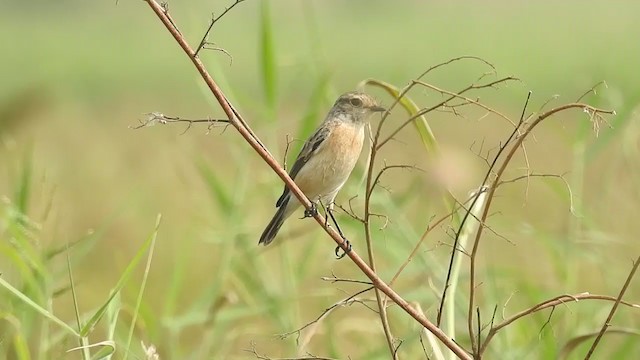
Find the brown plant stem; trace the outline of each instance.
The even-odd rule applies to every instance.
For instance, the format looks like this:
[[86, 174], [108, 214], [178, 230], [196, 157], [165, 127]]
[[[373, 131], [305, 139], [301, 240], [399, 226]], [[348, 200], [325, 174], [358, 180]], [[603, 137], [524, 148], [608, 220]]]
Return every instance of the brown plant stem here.
[[[572, 301], [577, 302], [581, 300], [600, 300], [617, 302], [618, 298], [610, 296], [586, 293], [582, 293], [573, 295], [566, 294], [555, 297], [544, 301], [529, 308], [523, 310], [515, 314], [496, 325], [491, 327], [487, 336], [481, 346], [480, 353], [481, 354], [485, 351], [489, 343], [499, 331], [512, 323], [522, 318], [542, 310], [555, 307]], [[620, 300], [620, 303], [624, 305], [636, 308], [640, 308], [640, 305]]]
[[[369, 261], [369, 265], [372, 271], [375, 272], [375, 260], [374, 256], [370, 223], [371, 218], [370, 203], [372, 193], [381, 173], [373, 180], [373, 167], [377, 152], [375, 145], [377, 139], [374, 139], [373, 144], [371, 147], [371, 156], [370, 156], [366, 180], [366, 189], [364, 207], [364, 223], [366, 244]], [[397, 360], [398, 358], [397, 352], [394, 346], [388, 318], [386, 303], [386, 297], [383, 301], [379, 288], [375, 288], [376, 301], [381, 322], [386, 341], [391, 354], [392, 359]]]
[[629, 273], [624, 284], [619, 293], [612, 308], [609, 313], [598, 334], [588, 352], [586, 356], [585, 355], [585, 360], [590, 359], [601, 339], [607, 330], [610, 326], [610, 323], [626, 291], [640, 264], [640, 255], [633, 264], [632, 268]]

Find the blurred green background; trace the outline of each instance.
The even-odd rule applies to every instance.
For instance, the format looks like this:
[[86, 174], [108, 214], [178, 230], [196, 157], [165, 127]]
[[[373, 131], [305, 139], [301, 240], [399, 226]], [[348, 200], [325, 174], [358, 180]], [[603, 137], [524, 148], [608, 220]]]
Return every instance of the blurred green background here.
[[[322, 276], [364, 279], [349, 260], [333, 260], [333, 242], [311, 221], [290, 220], [272, 247], [257, 247], [257, 239], [271, 216], [283, 184], [232, 129], [195, 126], [183, 134], [184, 127], [173, 125], [131, 130], [146, 113], [154, 111], [188, 118], [223, 117], [191, 64], [143, 1], [70, 1], [0, 1], [0, 194], [2, 198], [0, 268], [2, 278], [72, 326], [76, 323], [65, 254], [51, 255], [50, 251], [78, 241], [69, 251], [81, 317], [86, 320], [103, 304], [124, 270], [153, 229], [158, 212], [162, 219], [129, 353], [130, 358], [144, 358], [140, 341], [157, 346], [161, 359], [224, 359], [256, 357], [245, 348], [275, 358], [307, 353], [338, 358], [373, 359], [389, 357], [378, 315], [359, 304], [336, 310], [315, 329], [309, 344], [297, 348], [295, 335], [284, 340], [273, 335], [297, 329], [361, 286], [324, 282]], [[533, 179], [499, 189], [489, 224], [501, 237], [487, 231], [481, 244], [478, 305], [487, 324], [495, 306], [508, 315], [556, 295], [586, 292], [616, 296], [638, 253], [640, 194], [638, 105], [640, 101], [640, 4], [636, 1], [488, 2], [404, 1], [245, 1], [216, 24], [209, 39], [232, 55], [233, 61], [220, 52], [204, 51], [200, 58], [273, 154], [282, 159], [288, 138], [305, 139], [339, 95], [369, 77], [403, 86], [430, 66], [464, 54], [482, 57], [497, 67], [497, 77], [513, 75], [522, 81], [472, 94], [517, 120], [528, 91], [533, 91], [529, 111], [536, 111], [554, 95], [551, 106], [573, 101], [601, 80], [607, 83], [583, 100], [618, 112], [595, 136], [586, 113], [566, 112], [543, 124], [526, 144], [531, 172], [562, 174], [572, 188], [574, 215], [566, 185], [557, 179]], [[475, 154], [484, 140], [484, 153], [504, 140], [511, 129], [506, 122], [471, 107], [460, 117], [438, 111], [428, 119], [443, 150], [441, 160], [432, 162], [409, 126], [379, 155], [389, 163], [414, 165], [426, 171], [397, 171], [382, 178], [389, 191], [377, 192], [373, 210], [390, 216], [388, 226], [380, 231], [383, 221], [373, 224], [379, 274], [388, 282], [434, 217], [444, 215], [439, 187], [444, 183], [461, 199], [480, 182], [487, 168]], [[549, 309], [513, 324], [497, 336], [486, 354], [491, 359], [553, 359], [571, 339], [598, 330], [613, 303], [590, 300], [557, 308], [548, 323]], [[42, 359], [81, 358], [80, 352], [64, 353], [79, 343], [4, 289], [0, 294], [0, 357]], [[409, 301], [418, 301], [429, 318], [434, 318], [450, 249], [450, 230], [446, 224], [432, 233], [394, 287]], [[170, 3], [170, 12], [184, 35], [195, 47], [214, 13], [218, 14], [231, 2], [192, 1]], [[139, 265], [122, 290], [120, 319], [115, 330], [116, 358], [122, 358], [145, 266]], [[472, 83], [489, 68], [466, 60], [433, 73], [426, 81], [453, 91]], [[423, 358], [418, 327], [397, 307], [389, 308], [392, 333], [403, 341], [400, 358]], [[640, 358], [638, 336], [606, 335], [597, 352], [598, 358]], [[355, 195], [354, 209], [362, 211], [364, 157], [337, 201], [344, 205]], [[467, 277], [465, 264], [459, 294], [457, 341], [466, 346]], [[357, 252], [366, 254], [362, 227], [343, 214], [339, 217]], [[612, 324], [638, 330], [640, 315], [636, 309], [621, 308]], [[421, 107], [435, 104], [442, 96], [417, 87], [412, 96]], [[90, 344], [106, 340], [109, 332], [105, 319], [89, 336]], [[525, 161], [519, 154], [506, 178], [525, 174]], [[637, 279], [632, 282], [626, 300], [640, 302]], [[390, 119], [392, 125], [407, 119], [398, 107]], [[583, 343], [570, 356], [581, 359], [589, 346]], [[392, 102], [380, 90], [371, 90], [386, 106]]]

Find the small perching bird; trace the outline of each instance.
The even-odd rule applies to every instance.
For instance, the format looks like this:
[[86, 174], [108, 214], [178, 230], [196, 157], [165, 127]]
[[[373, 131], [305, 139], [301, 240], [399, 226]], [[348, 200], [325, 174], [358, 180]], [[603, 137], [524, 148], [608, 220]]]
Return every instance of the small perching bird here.
[[[359, 157], [362, 149], [365, 133], [365, 124], [373, 113], [386, 111], [383, 107], [379, 106], [374, 98], [361, 92], [347, 92], [339, 97], [325, 119], [305, 143], [289, 173], [290, 176], [305, 195], [315, 206], [319, 204], [326, 206], [327, 212], [333, 221], [342, 237], [346, 241], [332, 213], [334, 199], [347, 180]], [[260, 237], [259, 244], [267, 245], [272, 242], [285, 220], [302, 205], [285, 185], [282, 195], [275, 203], [278, 210]], [[305, 212], [305, 216], [311, 216], [313, 212]]]

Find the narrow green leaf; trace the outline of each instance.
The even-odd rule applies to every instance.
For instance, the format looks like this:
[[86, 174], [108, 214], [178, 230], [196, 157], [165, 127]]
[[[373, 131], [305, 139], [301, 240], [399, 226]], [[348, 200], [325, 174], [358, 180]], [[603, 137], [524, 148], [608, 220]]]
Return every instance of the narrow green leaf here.
[[[417, 117], [412, 123], [413, 123], [426, 150], [428, 155], [433, 156], [438, 152], [436, 140], [432, 130], [429, 125], [424, 115]], [[365, 85], [372, 85], [383, 89], [395, 99], [399, 98], [401, 91], [396, 87], [383, 81], [375, 79], [367, 79], [359, 84], [358, 87], [362, 87]], [[415, 103], [415, 102], [405, 95], [398, 101], [411, 117], [412, 117], [419, 113], [420, 109]]]
[[[4, 312], [5, 313], [0, 313], [0, 319], [3, 319], [14, 327], [13, 344], [13, 350], [15, 354], [15, 359], [26, 360], [30, 360], [31, 356], [27, 342], [22, 331], [21, 325], [19, 320], [12, 314]], [[3, 340], [0, 340], [0, 344], [2, 345], [6, 338], [6, 334], [3, 330]], [[1, 345], [0, 348], [3, 349]]]
[[188, 282], [185, 278], [185, 269], [190, 265], [188, 257], [192, 252], [191, 247], [192, 242], [186, 242], [181, 245], [181, 251], [179, 251], [174, 255], [173, 262], [173, 268], [170, 274], [170, 279], [168, 282], [164, 298], [164, 306], [161, 317], [165, 319], [173, 317], [176, 313], [176, 309], [178, 306], [178, 298], [182, 291], [184, 285], [188, 284]]
[[16, 359], [25, 360], [30, 360], [31, 356], [27, 342], [25, 338], [20, 334], [15, 334], [14, 337], [13, 342]]
[[[77, 294], [75, 290], [75, 285], [72, 272], [70, 254], [67, 248], [66, 256], [68, 273], [74, 308], [78, 331], [81, 331], [82, 326], [81, 325], [81, 320], [79, 310], [79, 306], [77, 298]], [[90, 353], [87, 347], [82, 352], [83, 359], [88, 360], [90, 357]], [[81, 344], [85, 344], [88, 340], [85, 338], [81, 339]]]
[[76, 351], [81, 350], [86, 350], [94, 348], [101, 348], [90, 358], [93, 360], [103, 359], [108, 357], [115, 353], [116, 346], [113, 341], [107, 340], [84, 346], [77, 347], [67, 350], [67, 353]]
[[225, 187], [224, 183], [216, 174], [205, 162], [203, 159], [198, 164], [198, 170], [208, 186], [208, 189], [213, 198], [215, 204], [221, 209], [223, 214], [230, 216], [234, 203], [229, 191]]
[[[25, 155], [23, 163], [22, 173], [20, 177], [20, 181], [15, 197], [17, 200], [17, 205], [18, 209], [21, 213], [25, 214], [27, 213], [30, 194], [31, 187], [32, 169], [32, 155]], [[31, 154], [30, 150], [28, 153]]]
[[155, 247], [159, 225], [161, 220], [161, 215], [159, 214], [157, 218], [156, 225], [153, 233], [151, 237], [151, 243], [149, 247], [145, 269], [142, 281], [136, 302], [126, 344], [124, 358], [126, 360], [129, 353], [131, 343], [137, 319], [139, 313], [140, 305], [142, 301], [142, 297], [145, 289], [149, 273]]
[[107, 313], [106, 314], [107, 318], [108, 326], [107, 336], [109, 340], [115, 340], [115, 333], [120, 311], [122, 307], [121, 296], [119, 292], [110, 303], [107, 309]]
[[[303, 117], [300, 123], [300, 127], [295, 140], [300, 140], [291, 143], [289, 147], [289, 158], [295, 157], [299, 152], [305, 140], [313, 131], [323, 119], [321, 118], [326, 110], [326, 100], [329, 84], [330, 76], [324, 75], [316, 84], [313, 90]], [[295, 139], [289, 139], [292, 141]]]
[[263, 1], [261, 8], [261, 65], [263, 80], [264, 91], [267, 105], [271, 111], [271, 115], [274, 116], [276, 106], [277, 98], [276, 66], [273, 33], [273, 27], [272, 27], [268, 1]]
[[160, 216], [159, 216], [153, 233], [145, 241], [134, 257], [128, 265], [115, 286], [111, 291], [109, 296], [105, 302], [94, 314], [81, 329], [80, 333], [83, 337], [89, 334], [105, 313], [109, 305], [121, 290], [151, 245], [155, 240], [160, 223]]
[[115, 352], [116, 348], [114, 343], [113, 346], [105, 345], [97, 352], [91, 357], [91, 360], [96, 360], [107, 359], [111, 357]]
[[77, 331], [60, 319], [47, 310], [36, 303], [24, 294], [0, 277], [0, 285], [6, 289], [12, 294], [34, 310], [38, 312], [45, 317], [58, 325], [69, 332], [69, 333], [79, 337], [80, 336]]

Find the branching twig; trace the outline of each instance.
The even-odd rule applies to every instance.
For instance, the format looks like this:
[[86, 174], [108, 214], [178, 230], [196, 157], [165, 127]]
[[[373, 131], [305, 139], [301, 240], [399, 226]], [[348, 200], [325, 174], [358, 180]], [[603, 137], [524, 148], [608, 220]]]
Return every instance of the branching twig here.
[[331, 282], [331, 283], [344, 282], [352, 283], [370, 285], [370, 286], [374, 285], [371, 282], [359, 280], [342, 278], [338, 278], [333, 272], [331, 277], [321, 277], [321, 280]]
[[371, 191], [373, 191], [377, 185], [378, 187], [380, 179], [384, 172], [385, 172], [392, 169], [414, 169], [421, 170], [415, 166], [407, 165], [385, 165], [378, 173], [373, 181]]
[[[461, 56], [459, 57], [453, 58], [430, 67], [417, 77], [415, 80], [420, 80], [433, 71], [437, 69], [455, 62], [458, 62], [464, 60], [473, 60], [478, 61], [488, 66], [493, 70], [490, 72], [495, 73], [495, 69], [494, 65], [487, 61], [479, 57], [473, 56]], [[393, 103], [389, 106], [387, 112], [384, 113], [382, 118], [378, 126], [374, 139], [377, 144], [379, 140], [382, 128], [388, 116], [395, 107], [401, 102], [404, 97], [416, 84], [416, 83], [412, 81], [401, 91], [395, 99]], [[366, 80], [362, 83], [365, 83], [369, 80]]]
[[470, 85], [454, 94], [457, 96], [450, 96], [445, 100], [437, 104], [427, 108], [423, 109], [405, 121], [387, 136], [384, 140], [377, 142], [377, 146], [378, 150], [393, 138], [405, 127], [411, 123], [418, 118], [445, 105], [450, 101], [467, 92], [473, 90], [477, 90], [481, 89], [494, 87], [497, 85], [510, 81], [519, 80], [514, 77], [506, 77], [497, 80], [479, 85], [474, 84]]
[[[453, 216], [460, 208], [459, 202], [456, 202], [457, 205], [447, 214], [432, 223], [430, 222], [411, 252], [396, 272], [389, 283], [390, 286], [394, 286], [393, 285], [399, 276], [409, 263], [412, 261], [420, 247], [425, 240], [428, 234], [436, 227], [448, 219], [453, 217]], [[470, 197], [465, 203], [472, 201], [474, 197]]]
[[520, 176], [507, 180], [502, 180], [496, 185], [500, 186], [505, 184], [514, 183], [524, 179], [528, 180], [527, 181], [527, 188], [525, 196], [525, 202], [528, 197], [528, 193], [529, 179], [534, 177], [547, 178], [557, 178], [561, 180], [564, 184], [569, 194], [569, 198], [570, 212], [574, 215], [576, 215], [574, 205], [574, 201], [573, 192], [569, 183], [564, 177], [565, 174], [557, 175], [559, 174], [546, 174], [532, 173], [528, 173], [525, 175]]
[[142, 120], [139, 121], [139, 125], [135, 126], [130, 126], [131, 129], [139, 129], [145, 127], [149, 127], [157, 124], [180, 123], [180, 122], [188, 124], [182, 134], [186, 133], [191, 127], [195, 123], [207, 123], [209, 124], [208, 128], [209, 130], [218, 123], [223, 123], [229, 125], [231, 122], [227, 119], [214, 119], [210, 118], [204, 119], [186, 119], [178, 117], [172, 116], [168, 116], [162, 113], [156, 112], [146, 113], [147, 117], [144, 121]]
[[[470, 215], [470, 210], [465, 215], [460, 223], [456, 232], [449, 264], [438, 311], [437, 324], [441, 323], [442, 316], [452, 273], [459, 242], [460, 236]], [[519, 122], [509, 136], [505, 145], [501, 145], [488, 169], [482, 182], [482, 186], [486, 186], [487, 182], [493, 171], [501, 154], [505, 150], [507, 145], [520, 131], [519, 129], [524, 121], [524, 114], [530, 98], [531, 92], [529, 92]], [[472, 297], [470, 297], [468, 316], [468, 329], [472, 345], [473, 353], [476, 353], [476, 345], [474, 340], [473, 331], [472, 308], [473, 310]], [[473, 210], [482, 193], [478, 192], [474, 197], [472, 202], [469, 208]], [[472, 295], [475, 290], [475, 286], [471, 286], [470, 294]], [[490, 194], [493, 194], [495, 187], [491, 187]]]
[[[213, 18], [213, 15], [209, 26], [202, 38], [193, 56], [198, 56], [200, 50], [211, 44], [207, 40], [210, 33], [215, 23], [217, 22], [237, 5], [246, 0], [235, 0], [235, 2], [224, 10], [219, 16]], [[231, 55], [226, 51], [220, 48], [214, 48], [214, 50], [220, 50], [225, 53], [232, 59]]]
[[254, 355], [256, 359], [265, 360], [337, 360], [334, 358], [319, 357], [308, 353], [307, 352], [307, 356], [297, 357], [277, 358], [265, 356], [258, 353], [255, 347], [255, 343], [251, 342], [251, 349], [244, 349], [244, 351], [250, 353]]
[[342, 300], [335, 303], [329, 307], [324, 310], [317, 318], [307, 323], [301, 327], [295, 330], [281, 334], [278, 336], [283, 339], [295, 334], [299, 335], [303, 330], [319, 322], [327, 316], [334, 310], [339, 307], [347, 306], [360, 301], [357, 300], [357, 296], [361, 295], [373, 289], [375, 287], [371, 286], [359, 291], [352, 295]]
[[[591, 294], [587, 292], [573, 295], [565, 294], [549, 299], [517, 313], [504, 320], [491, 328], [480, 349], [480, 354], [482, 354], [493, 337], [502, 329], [514, 322], [522, 318], [542, 310], [550, 308], [554, 308], [559, 305], [566, 304], [570, 302], [577, 302], [581, 300], [592, 300], [617, 301], [620, 299], [610, 296]], [[640, 309], [640, 305], [620, 300], [619, 302], [627, 306]]]
[[[502, 113], [482, 103], [478, 99], [475, 100], [457, 93], [452, 92], [448, 90], [443, 89], [430, 84], [423, 81], [414, 80], [415, 83], [433, 90], [441, 94], [446, 95], [463, 100], [464, 102], [460, 104], [457, 104], [457, 106], [471, 104], [475, 105], [482, 108], [489, 112], [494, 114], [510, 123], [512, 126], [516, 127], [516, 124], [508, 117]], [[453, 107], [455, 105], [448, 105], [449, 107]]]
[[333, 204], [340, 209], [346, 214], [355, 220], [356, 220], [361, 223], [364, 223], [364, 219], [363, 219], [357, 215], [355, 213], [352, 207], [351, 201], [356, 197], [354, 195], [349, 201], [349, 209], [347, 209], [341, 205], [336, 203]]
[[[537, 116], [525, 130], [523, 134], [517, 137], [511, 146], [511, 141], [515, 132], [512, 135], [501, 149], [496, 157], [496, 160], [502, 152], [508, 146], [512, 147], [505, 157], [496, 173], [495, 179], [490, 187], [483, 213], [481, 218], [482, 222], [486, 221], [495, 193], [496, 187], [515, 153], [522, 143], [537, 125], [546, 119], [557, 113], [570, 109], [575, 108], [581, 109], [592, 114], [591, 121], [599, 121], [603, 114], [613, 114], [615, 111], [600, 109], [581, 103], [570, 103], [557, 107]], [[471, 254], [470, 265], [470, 280], [469, 319], [468, 318], [470, 336], [473, 334], [472, 321], [472, 312], [474, 300], [475, 280], [475, 268], [479, 242], [483, 232], [484, 227], [479, 227], [475, 237]], [[480, 344], [473, 344], [474, 354], [479, 348]], [[521, 119], [521, 124], [524, 120], [524, 110]], [[471, 336], [472, 340], [475, 337]]]
[[592, 94], [596, 95], [597, 93], [597, 91], [596, 91], [598, 87], [603, 86], [606, 88], [608, 87], [607, 83], [604, 80], [599, 82], [594, 85], [588, 90], [576, 99], [575, 102], [579, 102], [582, 101], [583, 98], [590, 94]]

